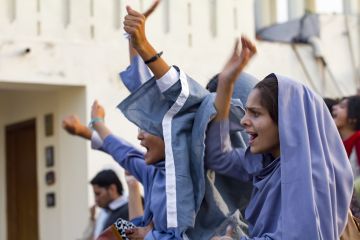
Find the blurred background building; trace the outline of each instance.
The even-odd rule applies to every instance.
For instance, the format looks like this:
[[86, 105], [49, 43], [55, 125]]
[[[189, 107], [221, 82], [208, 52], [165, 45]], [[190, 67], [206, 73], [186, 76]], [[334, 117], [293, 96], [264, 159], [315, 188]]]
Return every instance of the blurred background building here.
[[[125, 5], [129, 4], [139, 10], [147, 9], [152, 0], [0, 0], [0, 240], [60, 240], [79, 239], [88, 221], [88, 206], [94, 202], [88, 183], [89, 179], [102, 168], [114, 168], [122, 178], [122, 170], [106, 155], [92, 150], [84, 140], [70, 136], [61, 129], [61, 121], [64, 116], [73, 113], [78, 114], [83, 122], [88, 122], [92, 101], [97, 98], [107, 109], [107, 124], [116, 132], [137, 146], [137, 130], [114, 107], [129, 94], [118, 78], [118, 72], [129, 64], [127, 40], [123, 38], [122, 22], [125, 15]], [[232, 49], [235, 38], [243, 34], [257, 40], [258, 54], [246, 71], [261, 79], [271, 72], [289, 76], [308, 85], [324, 97], [338, 97], [353, 94], [360, 85], [360, 52], [359, 43], [360, 31], [359, 24], [360, 0], [163, 0], [147, 24], [147, 34], [157, 50], [165, 51], [163, 56], [169, 63], [179, 65], [191, 76], [205, 85], [209, 78], [221, 70]], [[301, 31], [295, 37], [285, 33], [286, 41], [272, 38], [292, 30], [293, 25], [306, 32], [303, 27], [305, 13], [317, 13], [315, 22], [310, 21], [306, 26], [319, 31], [310, 38], [299, 38]]]

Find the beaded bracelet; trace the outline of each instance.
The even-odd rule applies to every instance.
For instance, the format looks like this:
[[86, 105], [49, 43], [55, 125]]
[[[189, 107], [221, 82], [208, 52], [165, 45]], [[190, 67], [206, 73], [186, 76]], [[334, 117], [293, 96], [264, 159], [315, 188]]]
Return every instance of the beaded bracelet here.
[[92, 118], [90, 122], [89, 123], [89, 128], [94, 129], [94, 124], [98, 122], [104, 122], [104, 119], [103, 118], [95, 117], [97, 118]]

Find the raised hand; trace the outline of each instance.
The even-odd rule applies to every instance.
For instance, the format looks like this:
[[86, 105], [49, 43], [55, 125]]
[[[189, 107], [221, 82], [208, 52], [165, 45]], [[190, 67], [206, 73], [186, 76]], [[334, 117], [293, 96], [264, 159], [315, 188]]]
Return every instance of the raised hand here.
[[[145, 33], [145, 21], [146, 17], [140, 13], [134, 10], [129, 6], [127, 6], [126, 9], [128, 14], [125, 16], [124, 25], [124, 30], [131, 36], [130, 41], [131, 45], [137, 50], [139, 50], [147, 41]], [[148, 12], [148, 16], [152, 11], [154, 10]]]
[[67, 116], [63, 119], [62, 124], [63, 129], [69, 133], [69, 134], [76, 135], [82, 137], [86, 139], [91, 139], [91, 130], [86, 126], [81, 123], [79, 118], [77, 116], [73, 115], [68, 115], [70, 116]]
[[248, 39], [246, 37], [242, 36], [241, 38], [241, 42], [242, 46], [241, 51], [239, 51], [239, 39], [236, 40], [235, 46], [232, 54], [222, 71], [219, 75], [219, 81], [222, 79], [227, 81], [234, 82], [237, 78], [238, 76], [248, 63], [251, 58], [255, 55], [257, 50], [256, 49], [255, 45]]
[[77, 116], [73, 115], [68, 115], [70, 116], [67, 116], [63, 119], [62, 124], [63, 129], [67, 131], [70, 134], [75, 135], [79, 135], [79, 133], [83, 125], [81, 124], [80, 120]]
[[151, 15], [158, 6], [160, 2], [160, 0], [155, 0], [149, 8], [144, 12], [143, 13], [144, 17], [147, 18]]
[[97, 100], [95, 100], [92, 106], [91, 114], [91, 118], [94, 119], [96, 118], [103, 119], [105, 118], [105, 111], [103, 107], [103, 106], [100, 105]]
[[217, 121], [221, 121], [228, 118], [230, 110], [230, 104], [231, 98], [234, 88], [234, 84], [239, 75], [248, 63], [250, 59], [254, 56], [256, 52], [256, 48], [251, 41], [244, 37], [241, 37], [241, 41], [242, 45], [241, 52], [239, 52], [239, 40], [237, 40], [231, 56], [221, 73], [219, 75], [216, 98], [215, 99], [215, 106], [217, 110], [217, 114], [214, 120]]

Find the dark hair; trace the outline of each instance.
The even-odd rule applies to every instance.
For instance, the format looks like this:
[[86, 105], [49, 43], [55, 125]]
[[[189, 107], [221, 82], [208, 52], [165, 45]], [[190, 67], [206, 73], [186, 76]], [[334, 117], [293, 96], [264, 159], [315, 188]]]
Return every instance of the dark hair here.
[[360, 130], [360, 96], [356, 95], [351, 96], [344, 98], [348, 100], [347, 106], [348, 104], [348, 117], [349, 121], [351, 119], [355, 120], [355, 123], [354, 130]]
[[339, 103], [339, 100], [338, 99], [326, 98], [327, 97], [323, 98], [324, 101], [327, 107], [330, 112], [331, 114], [332, 112], [332, 110], [333, 106]]
[[206, 89], [210, 92], [216, 92], [218, 83], [218, 80], [219, 74], [217, 74], [213, 76], [209, 81], [206, 86]]
[[275, 74], [270, 74], [261, 81], [256, 84], [254, 88], [254, 89], [258, 89], [260, 92], [261, 98], [260, 102], [262, 106], [266, 108], [275, 124], [278, 124], [278, 81]]
[[97, 185], [101, 187], [107, 188], [110, 187], [111, 184], [115, 184], [117, 189], [117, 191], [121, 196], [123, 193], [123, 187], [118, 177], [114, 171], [112, 170], [102, 170], [90, 181], [91, 185]]

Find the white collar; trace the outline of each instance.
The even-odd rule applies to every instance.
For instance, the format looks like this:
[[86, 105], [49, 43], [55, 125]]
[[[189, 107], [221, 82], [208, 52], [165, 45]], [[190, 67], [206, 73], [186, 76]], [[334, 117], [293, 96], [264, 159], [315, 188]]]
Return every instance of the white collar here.
[[109, 208], [112, 210], [115, 210], [121, 207], [127, 203], [128, 201], [128, 197], [126, 195], [122, 195], [124, 196], [121, 196], [114, 200], [109, 204]]

